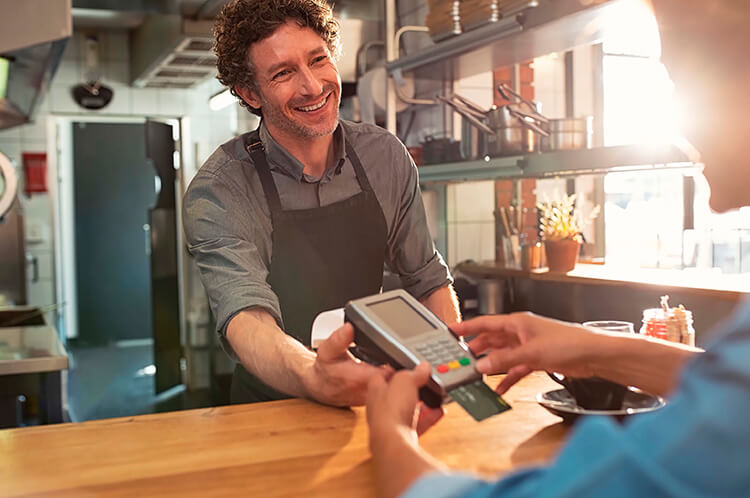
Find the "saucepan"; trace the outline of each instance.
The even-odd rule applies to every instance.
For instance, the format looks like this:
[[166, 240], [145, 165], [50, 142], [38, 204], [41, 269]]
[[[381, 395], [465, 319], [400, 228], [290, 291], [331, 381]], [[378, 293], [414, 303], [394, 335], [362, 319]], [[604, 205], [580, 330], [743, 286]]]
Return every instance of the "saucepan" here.
[[497, 88], [499, 94], [508, 101], [513, 101], [512, 96], [516, 99], [519, 105], [525, 105], [528, 113], [525, 117], [527, 121], [534, 121], [548, 133], [540, 133], [540, 150], [545, 151], [552, 151], [590, 148], [593, 134], [593, 116], [570, 118], [550, 119], [539, 113], [534, 102], [524, 98], [507, 85], [501, 83]]
[[486, 136], [486, 151], [493, 156], [513, 154], [521, 154], [537, 150], [538, 142], [537, 135], [547, 135], [546, 131], [538, 125], [532, 115], [514, 105], [508, 105], [500, 107], [495, 106], [488, 110], [483, 109], [466, 98], [453, 93], [448, 97], [438, 96], [438, 99], [448, 105], [475, 127], [483, 132]]
[[548, 137], [543, 138], [541, 142], [541, 150], [546, 151], [568, 150], [579, 149], [587, 149], [591, 147], [593, 132], [593, 116], [584, 116], [586, 117], [553, 119], [549, 120], [548, 127], [549, 133]]

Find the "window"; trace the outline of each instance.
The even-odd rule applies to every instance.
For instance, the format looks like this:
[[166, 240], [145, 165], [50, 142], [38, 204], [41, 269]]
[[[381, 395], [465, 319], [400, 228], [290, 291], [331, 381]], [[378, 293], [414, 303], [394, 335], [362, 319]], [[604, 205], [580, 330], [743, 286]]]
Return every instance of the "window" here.
[[[690, 169], [608, 173], [604, 178], [604, 205], [605, 257], [607, 264], [636, 267], [681, 269], [688, 268], [727, 273], [750, 272], [750, 208], [722, 214], [713, 213], [708, 206], [709, 191], [707, 183], [697, 168]], [[605, 43], [603, 61], [604, 115], [604, 144], [608, 146], [626, 144], [671, 143], [679, 136], [680, 110], [668, 72], [655, 55], [660, 49], [657, 38], [645, 36], [633, 41], [632, 35], [625, 35], [620, 39]], [[636, 19], [630, 21], [652, 26], [651, 13], [644, 12], [640, 21]]]

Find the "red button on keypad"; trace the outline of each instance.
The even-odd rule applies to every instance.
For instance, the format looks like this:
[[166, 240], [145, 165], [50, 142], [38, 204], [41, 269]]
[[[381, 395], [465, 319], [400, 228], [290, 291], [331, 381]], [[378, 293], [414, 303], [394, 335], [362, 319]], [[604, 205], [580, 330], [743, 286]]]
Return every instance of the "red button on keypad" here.
[[437, 367], [437, 372], [440, 373], [445, 373], [449, 371], [451, 369], [447, 366], [449, 365], [442, 364]]

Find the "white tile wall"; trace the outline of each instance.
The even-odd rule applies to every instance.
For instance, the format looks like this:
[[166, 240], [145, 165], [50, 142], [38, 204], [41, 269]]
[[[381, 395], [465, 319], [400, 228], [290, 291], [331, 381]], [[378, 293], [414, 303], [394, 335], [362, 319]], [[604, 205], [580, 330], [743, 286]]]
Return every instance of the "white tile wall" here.
[[[81, 108], [76, 104], [71, 95], [70, 84], [58, 84], [55, 79], [49, 93], [50, 105], [50, 112], [57, 114], [77, 113], [81, 112]], [[63, 65], [67, 62], [63, 61]], [[40, 117], [38, 114], [37, 119]]]
[[490, 181], [452, 184], [446, 190], [446, 215], [448, 231], [448, 250], [447, 261], [451, 267], [457, 263], [466, 259], [483, 260], [490, 260], [494, 258], [495, 237], [494, 210], [494, 182]]
[[[114, 90], [114, 98], [107, 107], [99, 111], [88, 111], [79, 107], [71, 98], [71, 87], [83, 81], [85, 69], [83, 58], [84, 34], [76, 31], [66, 46], [61, 63], [52, 82], [50, 90], [41, 103], [33, 123], [0, 131], [0, 150], [15, 163], [21, 177], [21, 152], [45, 152], [47, 147], [46, 120], [49, 115], [106, 116], [176, 117], [190, 115], [192, 140], [200, 144], [201, 155], [195, 161], [202, 161], [219, 145], [233, 136], [236, 127], [235, 110], [233, 106], [215, 114], [208, 107], [208, 98], [222, 87], [214, 79], [187, 90], [130, 88], [128, 37], [127, 30], [99, 33], [99, 68], [105, 84]], [[48, 194], [35, 194], [30, 197], [21, 195], [27, 233], [31, 234], [26, 250], [37, 257], [43, 274], [37, 282], [28, 282], [28, 301], [35, 306], [54, 302], [54, 287], [52, 271], [53, 259], [51, 234], [52, 220]], [[42, 241], [38, 240], [37, 234], [42, 234]], [[18, 188], [23, 189], [23, 178]], [[185, 145], [195, 148], [195, 143]]]
[[453, 224], [449, 232], [449, 252], [448, 263], [452, 267], [459, 262], [469, 259], [477, 261], [494, 259], [495, 242], [494, 223], [490, 222], [468, 222]]
[[0, 136], [0, 152], [2, 153], [11, 160], [11, 162], [17, 166], [20, 164], [21, 156], [21, 148], [20, 139], [11, 140], [7, 140]]
[[128, 85], [114, 81], [107, 81], [106, 84], [113, 90], [113, 98], [106, 108], [107, 114], [114, 115], [126, 115], [131, 113], [131, 89]]
[[158, 98], [157, 103], [157, 114], [167, 115], [181, 116], [186, 114], [186, 104], [185, 91], [178, 89], [158, 89], [157, 94]]
[[157, 113], [156, 112], [158, 103], [158, 89], [150, 88], [144, 88], [140, 89], [134, 90], [131, 97], [131, 106], [130, 110], [133, 114], [147, 116], [151, 116]]
[[452, 215], [448, 220], [450, 222], [462, 223], [463, 222], [492, 222], [494, 219], [493, 213], [494, 209], [494, 182], [490, 181], [485, 181], [481, 182], [474, 182], [458, 183], [452, 186], [447, 196], [452, 199], [455, 204]]

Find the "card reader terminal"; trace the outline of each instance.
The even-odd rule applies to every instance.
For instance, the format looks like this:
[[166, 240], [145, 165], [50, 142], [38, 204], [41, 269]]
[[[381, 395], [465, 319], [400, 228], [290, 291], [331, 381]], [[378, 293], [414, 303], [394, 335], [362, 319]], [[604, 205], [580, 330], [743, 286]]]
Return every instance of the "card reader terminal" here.
[[439, 407], [448, 394], [478, 420], [511, 408], [483, 382], [482, 375], [475, 369], [475, 358], [466, 345], [457, 339], [444, 323], [412, 296], [402, 289], [398, 289], [380, 294], [349, 301], [345, 307], [345, 320], [352, 323], [355, 331], [355, 345], [354, 354], [367, 362], [377, 364], [389, 364], [397, 370], [406, 368], [410, 369], [426, 360], [432, 365], [432, 373], [427, 385], [420, 390], [420, 399], [430, 407]]

